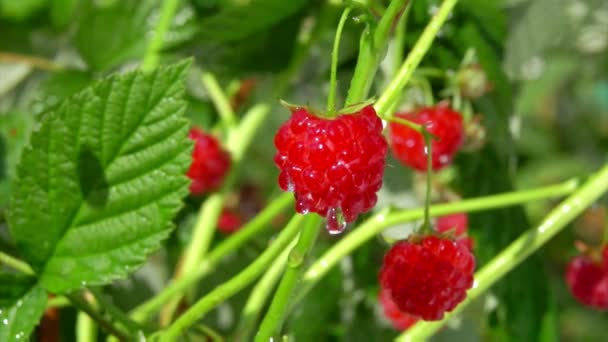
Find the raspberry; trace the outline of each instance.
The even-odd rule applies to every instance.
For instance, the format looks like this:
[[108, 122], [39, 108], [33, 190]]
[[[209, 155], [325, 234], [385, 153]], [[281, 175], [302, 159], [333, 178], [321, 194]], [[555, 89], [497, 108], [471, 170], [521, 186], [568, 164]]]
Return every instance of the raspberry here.
[[224, 209], [221, 213], [217, 224], [219, 231], [225, 234], [229, 234], [235, 232], [241, 227], [243, 223], [240, 215], [232, 210]]
[[197, 128], [192, 128], [189, 134], [189, 138], [193, 140], [195, 144], [192, 156], [193, 161], [186, 175], [192, 180], [190, 187], [191, 194], [197, 195], [216, 190], [220, 187], [225, 175], [231, 164], [231, 160], [229, 155], [221, 146], [217, 139]]
[[407, 330], [411, 326], [416, 323], [419, 319], [418, 317], [403, 312], [399, 310], [399, 309], [392, 299], [389, 292], [381, 288], [379, 294], [379, 300], [382, 306], [384, 315], [387, 319], [389, 319], [394, 327], [399, 330]]
[[[439, 139], [432, 140], [432, 166], [433, 170], [438, 170], [450, 164], [454, 156], [462, 144], [464, 135], [463, 123], [461, 115], [443, 104], [438, 106], [422, 108], [413, 113], [399, 113], [395, 116], [418, 124], [425, 125], [427, 129]], [[402, 124], [394, 122], [390, 124], [390, 138], [393, 151], [396, 157], [403, 163], [419, 171], [427, 171], [427, 161], [426, 150], [422, 134]]]
[[454, 230], [455, 236], [460, 236], [467, 233], [468, 227], [468, 216], [464, 213], [458, 213], [439, 217], [436, 219], [435, 226], [436, 231], [440, 233], [445, 233]]
[[452, 240], [431, 235], [422, 238], [419, 242], [415, 241], [418, 237], [396, 243], [385, 256], [383, 265], [379, 277], [381, 287], [388, 292], [399, 309], [403, 312], [420, 317], [425, 320], [440, 320], [446, 311], [450, 311], [466, 297], [466, 292], [473, 284], [473, 274], [475, 266], [475, 258], [466, 247]]
[[566, 274], [566, 282], [572, 294], [579, 302], [590, 307], [601, 310], [608, 310], [608, 246], [604, 246], [601, 262], [597, 262], [585, 255], [580, 255], [571, 260], [568, 264]]
[[345, 223], [355, 221], [359, 214], [369, 211], [376, 204], [377, 198], [376, 193], [381, 187], [387, 149], [387, 143], [382, 134], [382, 123], [372, 106], [366, 106], [358, 112], [331, 119], [317, 117], [303, 108], [294, 109], [290, 119], [281, 126], [275, 137], [277, 152], [274, 161], [280, 170], [279, 185], [284, 190], [294, 192], [297, 212], [302, 213], [314, 212], [327, 218], [327, 226], [330, 233], [339, 233], [344, 229]]

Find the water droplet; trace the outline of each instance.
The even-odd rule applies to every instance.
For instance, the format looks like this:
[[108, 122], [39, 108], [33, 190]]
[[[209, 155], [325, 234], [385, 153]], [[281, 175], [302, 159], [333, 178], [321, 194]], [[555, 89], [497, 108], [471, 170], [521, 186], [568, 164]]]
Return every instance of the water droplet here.
[[326, 220], [326, 227], [329, 233], [333, 235], [338, 234], [344, 231], [347, 225], [343, 214], [341, 208], [331, 208], [327, 211]]
[[2, 322], [4, 325], [8, 325], [9, 322], [7, 318], [6, 318], [5, 319], [4, 318]]

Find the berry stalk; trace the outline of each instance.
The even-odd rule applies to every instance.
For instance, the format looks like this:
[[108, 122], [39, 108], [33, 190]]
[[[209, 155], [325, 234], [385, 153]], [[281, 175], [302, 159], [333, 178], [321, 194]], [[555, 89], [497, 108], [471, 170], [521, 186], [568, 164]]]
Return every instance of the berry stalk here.
[[[298, 295], [297, 300], [301, 299], [327, 272], [343, 258], [387, 228], [402, 223], [418, 220], [424, 217], [424, 209], [421, 208], [391, 212], [390, 207], [382, 210], [364, 222], [350, 234], [339, 241], [313, 264], [304, 274], [302, 289]], [[560, 184], [529, 190], [511, 192], [495, 195], [480, 197], [461, 201], [435, 205], [430, 207], [430, 216], [434, 217], [463, 212], [473, 212], [505, 207], [543, 199], [558, 197], [570, 194], [577, 189], [578, 184], [577, 180], [569, 180]]]
[[217, 80], [213, 74], [209, 72], [203, 72], [201, 77], [201, 81], [207, 90], [212, 101], [217, 110], [222, 122], [223, 126], [227, 129], [231, 129], [236, 123], [236, 119], [234, 113], [227, 96], [221, 88]]
[[340, 43], [340, 39], [342, 34], [343, 28], [346, 21], [351, 10], [348, 6], [343, 12], [340, 18], [337, 28], [334, 41], [331, 58], [331, 62], [330, 81], [328, 98], [327, 109], [328, 112], [332, 117], [335, 110], [335, 100], [337, 88], [337, 73], [338, 55]]
[[160, 341], [176, 341], [182, 332], [203, 318], [205, 314], [254, 281], [264, 270], [268, 268], [296, 236], [299, 232], [304, 221], [304, 216], [296, 214], [284, 229], [269, 247], [254, 261], [248, 267], [232, 278], [219, 286], [199, 300], [170, 325], [162, 336]]
[[319, 217], [314, 215], [309, 215], [302, 229], [297, 243], [290, 252], [287, 263], [287, 268], [285, 272], [264, 319], [261, 324], [255, 339], [256, 342], [265, 342], [271, 340], [273, 336], [279, 332], [287, 312], [296, 286], [299, 280], [305, 257], [313, 246], [321, 226]]
[[442, 25], [446, 22], [448, 16], [456, 4], [458, 0], [444, 0], [434, 16], [425, 28], [422, 34], [409, 54], [401, 66], [398, 72], [381, 95], [375, 105], [376, 111], [383, 117], [391, 115], [388, 110], [400, 94], [424, 56], [430, 47]]
[[159, 60], [159, 53], [162, 49], [163, 41], [165, 34], [168, 30], [179, 5], [179, 0], [164, 0], [162, 4], [161, 14], [151, 41], [147, 45], [141, 66], [141, 70], [148, 71], [155, 68], [158, 64]]
[[436, 332], [454, 315], [460, 312], [470, 303], [482, 294], [495, 283], [542, 246], [564, 228], [583, 211], [594, 202], [608, 190], [608, 165], [606, 165], [593, 176], [575, 192], [553, 209], [539, 225], [527, 231], [489, 262], [475, 274], [476, 281], [473, 288], [469, 291], [466, 299], [457, 307], [440, 321], [432, 322], [420, 322], [416, 324], [398, 338], [398, 341], [411, 341], [422, 340], [431, 336]]
[[154, 297], [134, 309], [131, 313], [131, 317], [140, 322], [144, 321], [151, 315], [172, 299], [213, 271], [218, 262], [226, 256], [239, 248], [253, 237], [269, 227], [272, 219], [289, 207], [293, 206], [293, 196], [289, 193], [284, 193], [275, 199], [263, 210], [259, 213], [250, 221], [245, 224], [240, 230], [223, 241], [209, 253], [203, 262], [198, 265], [195, 270], [173, 281]]
[[384, 55], [392, 26], [402, 9], [406, 6], [407, 0], [392, 0], [377, 26], [373, 31], [369, 26], [361, 34], [359, 53], [357, 62], [348, 92], [345, 107], [353, 104], [364, 101], [370, 89], [380, 62]]
[[0, 251], [0, 264], [3, 264], [26, 275], [35, 275], [34, 271], [29, 264], [10, 255], [4, 252]]

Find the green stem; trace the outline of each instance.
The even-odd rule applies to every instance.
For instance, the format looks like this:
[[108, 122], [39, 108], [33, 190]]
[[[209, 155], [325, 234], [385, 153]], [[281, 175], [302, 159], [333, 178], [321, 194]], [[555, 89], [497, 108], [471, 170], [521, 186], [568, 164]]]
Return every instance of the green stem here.
[[431, 135], [427, 131], [425, 126], [422, 133], [425, 145], [427, 152], [427, 162], [426, 185], [425, 203], [424, 212], [424, 221], [422, 229], [422, 233], [431, 233], [432, 230], [430, 220], [431, 191], [433, 170], [432, 167], [432, 148]]
[[119, 339], [121, 341], [128, 341], [129, 337], [110, 322], [88, 302], [82, 298], [79, 294], [67, 294], [66, 296], [70, 301], [74, 307], [75, 307], [79, 310], [84, 312], [96, 322], [103, 330]]
[[162, 49], [164, 37], [170, 26], [179, 5], [179, 0], [164, 0], [162, 3], [162, 7], [160, 17], [158, 22], [152, 39], [147, 46], [143, 59], [141, 67], [142, 70], [147, 71], [153, 69], [158, 65], [159, 59], [159, 53]]
[[243, 341], [247, 341], [251, 340], [251, 335], [259, 318], [260, 314], [264, 307], [270, 294], [277, 283], [285, 268], [289, 254], [294, 245], [293, 243], [281, 254], [256, 285], [252, 291], [246, 303], [241, 316], [241, 320], [237, 329], [237, 333], [236, 340]]
[[327, 109], [328, 113], [333, 114], [335, 110], [335, 102], [337, 83], [337, 71], [338, 57], [340, 42], [341, 37], [344, 25], [352, 8], [348, 7], [344, 9], [344, 10], [341, 16], [336, 30], [334, 42], [332, 51], [331, 60], [330, 82], [329, 89]]
[[358, 59], [351, 82], [346, 101], [347, 106], [363, 101], [369, 92], [380, 62], [384, 55], [384, 51], [386, 48], [391, 28], [397, 16], [403, 8], [408, 0], [392, 0], [377, 26], [373, 31], [369, 26], [362, 32], [360, 42]]
[[96, 322], [86, 313], [81, 311], [77, 313], [76, 326], [76, 342], [93, 342], [97, 341], [98, 337], [98, 331]]
[[375, 105], [376, 110], [381, 116], [390, 115], [387, 111], [395, 100], [394, 99], [400, 95], [413, 73], [428, 50], [437, 35], [438, 31], [447, 19], [449, 14], [452, 10], [457, 2], [457, 0], [444, 0], [437, 12], [425, 28], [422, 34], [409, 54], [396, 75], [379, 98]]
[[162, 341], [176, 341], [179, 335], [186, 329], [204, 317], [204, 315], [218, 305], [255, 280], [276, 258], [283, 251], [299, 232], [304, 216], [295, 214], [289, 223], [269, 247], [252, 263], [247, 268], [231, 279], [216, 288], [198, 301], [178, 318], [166, 331], [161, 338]]
[[48, 299], [47, 304], [47, 309], [56, 307], [59, 308], [63, 307], [70, 306], [70, 300], [63, 296], [55, 296], [57, 297], [50, 298]]
[[300, 279], [305, 258], [315, 241], [321, 226], [320, 221], [320, 217], [316, 215], [308, 215], [306, 223], [301, 232], [297, 243], [291, 251], [289, 255], [287, 267], [285, 272], [266, 315], [262, 322], [255, 339], [256, 342], [265, 342], [271, 340], [276, 333], [279, 333], [292, 297], [297, 284]]
[[4, 264], [22, 273], [29, 275], [35, 275], [34, 271], [27, 263], [1, 251], [0, 252], [0, 264]]
[[[298, 301], [335, 265], [344, 257], [384, 230], [395, 225], [421, 219], [424, 215], [424, 209], [420, 208], [393, 212], [388, 208], [377, 213], [335, 244], [304, 273], [303, 288], [298, 295]], [[504, 207], [544, 199], [558, 197], [572, 193], [577, 189], [578, 181], [570, 180], [560, 184], [529, 190], [511, 192], [495, 195], [480, 197], [461, 201], [435, 205], [430, 207], [429, 216], [433, 217], [462, 212], [474, 212]]]
[[175, 280], [163, 289], [160, 293], [136, 308], [131, 313], [131, 317], [139, 322], [145, 321], [151, 314], [159, 309], [165, 304], [211, 272], [220, 260], [243, 245], [253, 237], [257, 235], [264, 230], [269, 228], [271, 220], [287, 208], [293, 205], [293, 194], [284, 192], [238, 231], [223, 241], [209, 253], [206, 259], [202, 261], [195, 270]]
[[236, 123], [236, 119], [228, 98], [222, 89], [217, 80], [213, 74], [209, 72], [202, 72], [201, 80], [208, 92], [210, 97], [214, 104], [222, 121], [225, 128], [229, 129], [233, 127]]
[[102, 292], [96, 288], [91, 287], [87, 290], [94, 296], [98, 306], [108, 313], [111, 318], [115, 321], [119, 323], [124, 327], [128, 329], [131, 335], [135, 335], [138, 331], [142, 331], [144, 329], [138, 323], [134, 321], [124, 312], [119, 308], [115, 306], [115, 304], [108, 300]]
[[[233, 164], [219, 192], [211, 194], [206, 200], [201, 207], [193, 228], [193, 237], [184, 254], [182, 259], [183, 263], [179, 272], [177, 278], [194, 271], [203, 259], [210, 246], [214, 236], [218, 219], [222, 210], [225, 197], [232, 187], [235, 181], [242, 161], [245, 153], [251, 142], [256, 131], [267, 116], [270, 108], [264, 104], [260, 104], [251, 108], [245, 115], [237, 128], [232, 130], [228, 139], [231, 143], [228, 147], [231, 153]], [[175, 298], [174, 303], [180, 300], [181, 296]], [[169, 310], [168, 317], [172, 316], [172, 310]], [[169, 305], [169, 308], [175, 308], [177, 305]]]
[[[407, 24], [410, 11], [411, 11], [412, 3], [413, 2], [409, 1], [406, 6], [405, 10], [399, 19], [395, 28], [395, 36], [393, 41], [393, 45], [392, 49], [393, 53], [392, 60], [393, 58], [393, 64], [390, 71], [391, 76], [395, 75], [404, 59], [405, 39], [407, 31]], [[401, 96], [397, 96], [391, 106], [389, 110], [390, 113], [394, 113], [398, 108], [400, 103]]]
[[475, 274], [475, 285], [469, 291], [466, 299], [440, 321], [430, 322], [420, 322], [416, 324], [399, 337], [397, 341], [414, 341], [425, 340], [436, 332], [453, 316], [457, 314], [499, 280], [563, 229], [574, 219], [608, 190], [608, 165], [606, 165], [575, 192], [553, 209], [539, 225], [525, 232], [489, 262]]

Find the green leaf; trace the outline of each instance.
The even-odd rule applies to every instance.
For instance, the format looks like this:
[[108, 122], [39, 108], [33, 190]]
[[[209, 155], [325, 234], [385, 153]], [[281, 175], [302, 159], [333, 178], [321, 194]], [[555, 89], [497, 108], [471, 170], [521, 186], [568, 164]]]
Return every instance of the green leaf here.
[[13, 0], [0, 0], [0, 17], [4, 17], [15, 20], [20, 21], [28, 19], [30, 17], [47, 5], [47, 0], [21, 0], [17, 1]]
[[20, 292], [24, 295], [9, 305], [5, 306], [0, 303], [0, 341], [10, 342], [15, 341], [26, 341], [39, 321], [46, 307], [47, 295], [46, 291], [39, 286], [25, 281], [16, 276], [11, 280], [10, 276], [3, 274], [0, 277], [0, 299], [7, 293], [13, 294]]
[[148, 73], [136, 72], [109, 77], [72, 96], [42, 116], [40, 129], [32, 134], [31, 145], [24, 150], [17, 172], [18, 178], [13, 191], [8, 219], [10, 229], [20, 253], [39, 275], [41, 284], [51, 292], [60, 293], [76, 289], [86, 284], [103, 284], [125, 275], [142, 264], [148, 254], [156, 250], [173, 227], [171, 220], [182, 205], [181, 199], [187, 192], [188, 180], [185, 173], [190, 163], [191, 142], [187, 138], [189, 122], [184, 118], [185, 104], [183, 100], [184, 80], [189, 63], [180, 63]]
[[75, 38], [75, 44], [79, 52], [90, 67], [95, 70], [106, 70], [125, 62], [142, 56], [147, 41], [146, 36], [149, 31], [149, 18], [156, 5], [156, 1], [144, 0], [122, 0], [115, 2], [112, 6], [101, 8], [96, 7], [92, 2], [85, 11]]
[[11, 112], [0, 115], [0, 209], [6, 206], [10, 197], [11, 186], [11, 182], [15, 175], [16, 167], [23, 149], [26, 143], [34, 124], [32, 116], [22, 112]]
[[245, 5], [236, 5], [228, 6], [217, 14], [202, 20], [201, 25], [201, 38], [211, 40], [228, 42], [242, 39], [252, 34], [265, 30], [281, 21], [281, 20], [294, 14], [307, 3], [303, 0], [254, 0], [245, 2]]
[[36, 282], [36, 278], [20, 274], [0, 272], [0, 308], [5, 308], [14, 305], [17, 301], [19, 299], [27, 293]]

